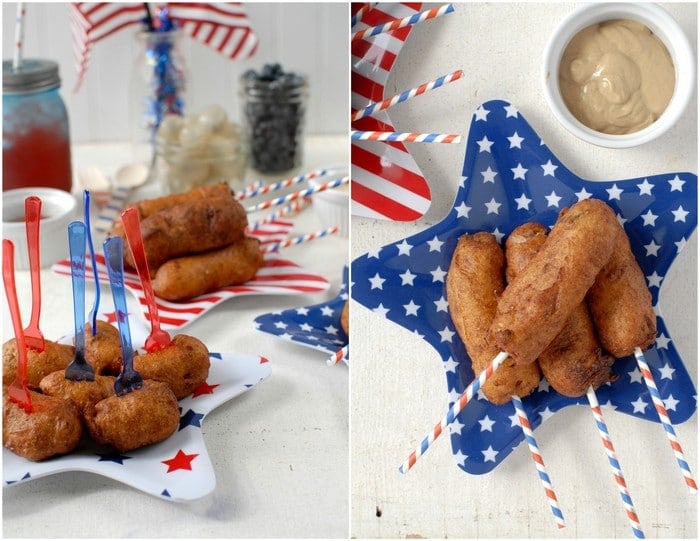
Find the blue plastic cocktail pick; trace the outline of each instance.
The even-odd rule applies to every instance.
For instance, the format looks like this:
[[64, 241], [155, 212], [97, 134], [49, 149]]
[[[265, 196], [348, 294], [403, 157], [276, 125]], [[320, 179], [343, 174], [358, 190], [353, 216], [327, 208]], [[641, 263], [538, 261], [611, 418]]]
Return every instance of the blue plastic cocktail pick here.
[[71, 265], [75, 334], [75, 353], [73, 361], [68, 365], [65, 371], [65, 378], [74, 381], [93, 381], [95, 377], [94, 370], [87, 362], [85, 358], [85, 260], [86, 228], [84, 222], [74, 221], [69, 224], [68, 229], [69, 248]]
[[96, 335], [97, 331], [96, 325], [101, 296], [101, 292], [96, 261], [94, 246], [91, 233], [90, 210], [90, 194], [89, 190], [84, 190], [84, 222], [86, 227], [87, 237], [87, 244], [89, 249], [95, 284], [95, 296], [90, 315], [92, 334], [94, 336]]
[[129, 326], [124, 283], [123, 262], [123, 246], [121, 237], [110, 237], [104, 241], [103, 246], [111, 289], [115, 307], [118, 326], [119, 330], [123, 361], [122, 366], [122, 371], [116, 379], [114, 385], [115, 392], [118, 396], [142, 388], [143, 382], [142, 376], [133, 368], [133, 359], [134, 355]]

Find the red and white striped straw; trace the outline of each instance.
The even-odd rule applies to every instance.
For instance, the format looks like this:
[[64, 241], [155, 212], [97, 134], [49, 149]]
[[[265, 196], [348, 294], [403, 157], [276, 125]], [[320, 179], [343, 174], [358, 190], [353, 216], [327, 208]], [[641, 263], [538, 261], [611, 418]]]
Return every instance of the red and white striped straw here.
[[331, 355], [327, 360], [327, 365], [330, 366], [335, 365], [339, 363], [346, 358], [349, 352], [349, 344], [342, 348]]
[[516, 413], [516, 417], [525, 436], [531, 455], [536, 467], [538, 475], [541, 481], [553, 515], [558, 528], [564, 528], [565, 524], [562, 512], [559, 506], [557, 497], [545, 467], [543, 458], [541, 454], [522, 401], [517, 395], [513, 395], [512, 400]]
[[587, 397], [604, 447], [606, 452], [611, 469], [621, 497], [626, 514], [634, 535], [637, 538], [645, 538], [636, 512], [630, 495], [611, 439], [599, 405], [595, 391], [591, 385], [587, 392]]
[[240, 201], [244, 199], [261, 195], [268, 193], [272, 191], [276, 191], [305, 181], [316, 177], [326, 175], [329, 171], [326, 169], [318, 169], [299, 176], [285, 179], [269, 185], [263, 186], [261, 181], [260, 185], [247, 188], [237, 194], [236, 199]]
[[640, 348], [636, 347], [634, 353], [639, 368], [643, 376], [655, 407], [660, 421], [664, 429], [668, 439], [684, 478], [685, 482], [691, 493], [697, 493], [698, 489], [683, 451], [657, 387], [651, 371]]
[[400, 19], [395, 19], [384, 24], [368, 28], [364, 30], [353, 33], [352, 38], [352, 42], [363, 39], [382, 33], [389, 32], [408, 26], [412, 25], [450, 13], [454, 11], [454, 6], [451, 4], [446, 4]]
[[337, 233], [339, 230], [339, 226], [332, 226], [332, 227], [324, 229], [308, 234], [290, 238], [284, 240], [276, 243], [266, 245], [261, 248], [262, 253], [274, 252], [287, 247], [307, 242], [319, 238]]
[[260, 203], [256, 205], [247, 208], [246, 210], [248, 213], [257, 211], [267, 209], [273, 206], [283, 205], [297, 199], [340, 186], [349, 182], [349, 177], [347, 176], [322, 184], [296, 192]]
[[308, 197], [296, 199], [275, 212], [253, 223], [248, 226], [248, 231], [254, 231], [263, 225], [274, 221], [293, 212], [298, 212], [310, 204], [312, 198]]
[[391, 107], [399, 103], [404, 102], [412, 98], [444, 85], [455, 81], [459, 79], [463, 76], [464, 72], [460, 69], [445, 75], [406, 91], [380, 102], [373, 103], [360, 110], [356, 111], [352, 117], [352, 121], [356, 121]]
[[389, 141], [411, 142], [424, 143], [438, 143], [457, 144], [461, 143], [461, 136], [454, 134], [420, 133], [408, 132], [393, 132], [371, 131], [365, 131], [351, 130], [351, 140]]
[[504, 352], [500, 352], [492, 361], [466, 388], [460, 397], [453, 405], [444, 417], [433, 428], [424, 438], [416, 449], [412, 452], [404, 463], [399, 468], [400, 473], [405, 473], [414, 466], [418, 459], [428, 450], [430, 446], [440, 435], [445, 427], [452, 422], [488, 379], [492, 376], [495, 371], [505, 360], [509, 355]]
[[23, 2], [17, 3], [15, 26], [15, 40], [13, 54], [13, 70], [19, 70], [21, 67], [23, 62], [24, 32], [26, 9]]

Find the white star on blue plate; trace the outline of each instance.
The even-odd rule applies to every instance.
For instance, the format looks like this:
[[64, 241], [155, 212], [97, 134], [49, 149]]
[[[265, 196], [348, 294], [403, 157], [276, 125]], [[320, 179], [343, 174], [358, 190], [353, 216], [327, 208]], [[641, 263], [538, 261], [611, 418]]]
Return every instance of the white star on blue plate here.
[[[629, 236], [632, 249], [645, 276], [658, 277], [658, 287], [651, 287], [652, 303], [657, 307], [660, 287], [678, 252], [677, 242], [689, 238], [697, 225], [697, 175], [686, 172], [671, 172], [634, 178], [595, 182], [577, 177], [558, 159], [513, 106], [503, 101], [488, 101], [472, 116], [463, 169], [455, 174], [467, 180], [458, 189], [452, 209], [440, 222], [402, 241], [411, 247], [410, 256], [397, 254], [397, 243], [381, 248], [379, 257], [360, 256], [352, 262], [353, 299], [371, 309], [381, 304], [384, 316], [412, 333], [419, 332], [436, 351], [443, 362], [449, 359], [459, 364], [455, 371], [445, 370], [449, 395], [454, 400], [474, 378], [469, 358], [459, 337], [447, 334], [456, 331], [448, 311], [434, 309], [438, 299], [446, 298], [444, 277], [460, 235], [484, 230], [494, 233], [500, 241], [520, 224], [534, 220], [551, 227], [562, 209], [589, 197], [605, 201], [615, 212]], [[459, 467], [468, 473], [479, 474], [491, 471], [524, 439], [511, 403], [496, 407], [485, 400], [473, 400], [458, 416], [465, 426], [461, 434], [451, 436], [453, 454], [467, 457]], [[679, 402], [669, 414], [673, 424], [688, 420], [696, 408], [694, 385], [671, 339], [662, 315], [657, 312], [657, 343], [644, 354], [649, 366], [657, 375], [662, 365], [674, 370], [672, 379], [656, 378], [661, 396], [673, 395]], [[597, 390], [599, 402], [619, 412], [658, 423], [655, 407], [635, 409], [632, 403], [640, 399], [648, 405], [652, 402], [644, 383], [632, 383], [627, 375], [637, 365], [633, 356], [616, 360], [614, 372], [625, 376]], [[548, 388], [522, 399], [534, 430], [542, 423], [542, 414], [555, 413], [570, 405], [587, 404], [586, 397], [567, 398]], [[408, 267], [415, 276], [409, 297], [401, 293], [400, 275]], [[388, 280], [381, 291], [371, 289], [369, 279], [377, 273]], [[407, 316], [403, 307], [410, 299], [420, 307], [421, 317]], [[480, 430], [479, 420], [487, 416], [496, 422], [492, 432]], [[480, 173], [488, 168], [497, 173], [494, 182], [483, 183]], [[520, 166], [529, 170], [524, 180], [513, 180], [513, 169]], [[511, 147], [509, 139], [516, 131], [522, 139], [521, 148]], [[436, 238], [443, 242], [440, 252], [432, 251], [428, 242]], [[482, 451], [490, 448], [498, 453], [493, 461], [487, 461]], [[501, 203], [497, 214], [488, 212], [486, 202]], [[660, 246], [653, 257], [647, 256], [645, 245]], [[549, 205], [546, 197], [555, 194], [559, 199], [556, 207]], [[526, 210], [517, 200], [523, 195], [530, 200]], [[685, 221], [674, 221], [673, 211], [680, 211]], [[488, 140], [489, 152], [480, 150]], [[426, 418], [427, 427], [435, 420]]]

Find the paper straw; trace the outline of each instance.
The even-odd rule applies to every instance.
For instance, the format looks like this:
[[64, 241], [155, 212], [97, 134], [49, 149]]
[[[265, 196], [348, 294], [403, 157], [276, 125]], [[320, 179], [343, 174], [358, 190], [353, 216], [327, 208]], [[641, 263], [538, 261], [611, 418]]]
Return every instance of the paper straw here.
[[234, 194], [234, 198], [240, 201], [240, 200], [248, 196], [244, 195], [245, 194], [251, 192], [263, 186], [265, 182], [261, 179], [253, 182], [249, 185], [244, 188], [237, 193]]
[[351, 27], [353, 27], [360, 22], [364, 15], [375, 6], [375, 2], [369, 2], [361, 6], [358, 10], [351, 18]]
[[516, 417], [525, 436], [531, 455], [536, 467], [538, 475], [541, 481], [553, 515], [558, 528], [564, 528], [565, 524], [562, 512], [559, 506], [557, 497], [552, 485], [544, 464], [543, 458], [540, 452], [532, 429], [528, 417], [521, 399], [516, 395], [512, 395], [512, 402], [516, 412]]
[[433, 442], [442, 432], [445, 427], [452, 422], [466, 405], [508, 356], [506, 352], [500, 352], [484, 370], [469, 384], [460, 397], [453, 405], [444, 417], [433, 428], [429, 434], [427, 434], [420, 444], [411, 454], [405, 462], [400, 466], [399, 471], [405, 474], [429, 448]]
[[337, 233], [339, 230], [339, 226], [334, 226], [304, 235], [299, 236], [286, 239], [282, 241], [261, 247], [261, 253], [267, 253], [277, 251], [280, 249], [306, 242]]
[[358, 111], [352, 116], [352, 121], [356, 121], [391, 107], [397, 104], [408, 100], [416, 96], [457, 80], [463, 76], [463, 70], [460, 69], [438, 78], [396, 95], [381, 102], [373, 103]]
[[393, 132], [371, 131], [363, 131], [351, 130], [351, 140], [389, 141], [429, 143], [447, 143], [456, 144], [461, 143], [461, 136], [454, 134], [419, 133], [407, 132]]
[[330, 356], [327, 360], [327, 365], [330, 366], [337, 364], [341, 361], [346, 358], [349, 352], [349, 345], [347, 345], [342, 348]]
[[633, 533], [636, 538], [645, 538], [630, 495], [618, 460], [605, 422], [594, 389], [590, 386], [587, 392], [587, 397], [604, 447], [607, 455], [609, 464], [611, 468], [616, 483], [630, 524], [632, 528]]
[[100, 211], [97, 217], [95, 228], [97, 232], [105, 234], [109, 232], [112, 227], [113, 223], [123, 209], [131, 188], [118, 186], [112, 191], [110, 198]]
[[236, 195], [236, 199], [240, 201], [240, 200], [265, 194], [272, 191], [276, 191], [305, 181], [328, 173], [328, 169], [319, 169], [299, 176], [290, 178], [265, 186], [260, 186], [253, 188], [248, 188]]
[[698, 489], [680, 443], [677, 438], [676, 434], [661, 397], [650, 369], [640, 348], [636, 347], [634, 353], [639, 368], [642, 374], [653, 401], [660, 421], [664, 429], [668, 439], [684, 478], [685, 482], [691, 493], [697, 493]]
[[311, 202], [309, 197], [299, 199], [296, 199], [287, 205], [266, 217], [259, 220], [248, 226], [248, 231], [254, 231], [263, 225], [274, 221], [293, 212], [299, 212]]
[[408, 26], [412, 25], [453, 12], [454, 8], [452, 4], [446, 4], [441, 6], [406, 17], [401, 19], [397, 19], [384, 24], [368, 28], [364, 30], [353, 33], [352, 38], [352, 42], [367, 38], [381, 33], [390, 32]]
[[25, 20], [26, 10], [23, 2], [17, 3], [15, 26], [15, 39], [13, 55], [13, 70], [18, 70], [21, 68], [23, 61], [24, 22]]
[[249, 213], [257, 211], [267, 209], [273, 206], [283, 205], [299, 198], [308, 196], [313, 194], [340, 186], [340, 185], [349, 183], [349, 177], [347, 176], [313, 187], [290, 194], [266, 201], [250, 207], [245, 210]]

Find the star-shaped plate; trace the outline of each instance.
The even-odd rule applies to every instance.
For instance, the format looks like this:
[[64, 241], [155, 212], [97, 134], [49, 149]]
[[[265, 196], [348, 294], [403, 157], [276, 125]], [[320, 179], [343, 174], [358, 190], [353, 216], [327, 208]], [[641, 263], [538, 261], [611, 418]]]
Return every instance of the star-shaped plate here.
[[[303, 268], [291, 261], [280, 256], [280, 252], [271, 252], [264, 255], [264, 264], [250, 281], [240, 285], [227, 287], [186, 301], [176, 302], [157, 299], [157, 303], [162, 327], [167, 330], [179, 329], [195, 320], [219, 304], [231, 298], [248, 295], [299, 294], [313, 293], [326, 291], [331, 286], [326, 279]], [[250, 235], [261, 240], [261, 247], [286, 239], [293, 227], [293, 222], [286, 220], [276, 220], [257, 229]], [[140, 315], [143, 321], [149, 322], [148, 306], [142, 290], [140, 279], [135, 271], [125, 269], [125, 286], [139, 301], [142, 311]], [[109, 284], [105, 261], [100, 249], [96, 245], [96, 256], [99, 278], [102, 283]], [[54, 273], [71, 277], [70, 259], [64, 259], [51, 266]], [[92, 267], [88, 256], [86, 267], [88, 276], [92, 276]]]
[[[461, 182], [452, 210], [441, 222], [417, 234], [361, 256], [352, 262], [353, 298], [376, 313], [421, 336], [438, 351], [445, 370], [451, 405], [474, 378], [470, 360], [451, 320], [446, 299], [445, 278], [458, 237], [486, 229], [502, 241], [517, 225], [534, 220], [551, 227], [562, 209], [588, 196], [601, 199], [612, 207], [629, 236], [632, 248], [648, 283], [657, 316], [658, 335], [655, 346], [644, 353], [673, 423], [686, 421], [696, 409], [695, 389], [658, 309], [659, 292], [668, 269], [697, 225], [697, 175], [689, 173], [670, 173], [624, 180], [593, 182], [577, 177], [553, 154], [513, 105], [504, 101], [490, 101], [481, 105], [472, 116]], [[524, 438], [511, 405], [493, 406], [481, 396], [463, 410], [451, 427], [452, 450], [461, 469], [477, 475], [493, 470]], [[613, 367], [620, 379], [597, 390], [600, 403], [623, 413], [658, 423], [654, 406], [633, 357], [618, 359]], [[569, 405], [586, 403], [586, 398], [570, 399], [557, 393], [543, 380], [538, 390], [523, 400], [532, 425], [535, 429], [550, 415]]]
[[[162, 442], [125, 453], [119, 453], [110, 448], [86, 444], [70, 454], [40, 462], [29, 461], [3, 448], [3, 486], [11, 487], [53, 474], [75, 471], [90, 472], [119, 481], [146, 493], [171, 501], [186, 501], [201, 498], [213, 491], [216, 484], [215, 473], [202, 436], [202, 420], [217, 407], [249, 390], [271, 374], [270, 362], [259, 356], [210, 352], [210, 368], [207, 380], [190, 395], [179, 401], [181, 414], [179, 427], [175, 433]], [[135, 345], [144, 343], [149, 331], [139, 323], [134, 324], [132, 319], [131, 328], [132, 340]], [[72, 343], [72, 334], [59, 340], [63, 343]]]
[[[340, 317], [343, 308], [348, 299], [348, 265], [343, 268], [343, 279], [338, 295], [328, 302], [260, 315], [255, 320], [256, 329], [294, 343], [310, 347], [331, 355], [348, 344], [348, 338], [340, 324]], [[349, 353], [343, 361], [349, 365]]]

